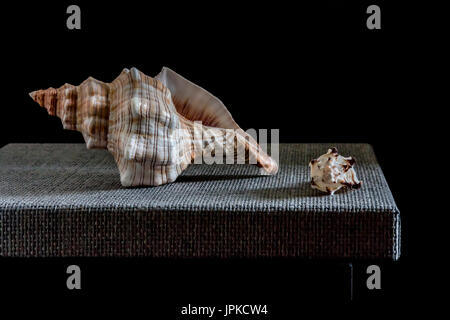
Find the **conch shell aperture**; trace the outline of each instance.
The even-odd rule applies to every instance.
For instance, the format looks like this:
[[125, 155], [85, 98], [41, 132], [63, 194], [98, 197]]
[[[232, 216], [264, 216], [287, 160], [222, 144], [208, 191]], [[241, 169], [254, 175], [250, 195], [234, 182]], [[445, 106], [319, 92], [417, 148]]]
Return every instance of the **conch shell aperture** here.
[[331, 195], [343, 187], [346, 187], [352, 189], [357, 189], [361, 187], [361, 182], [359, 181], [353, 168], [356, 161], [353, 157], [344, 157], [338, 154], [337, 148], [330, 148], [326, 154], [322, 155], [318, 158], [312, 160], [309, 164], [311, 171], [311, 184], [312, 188], [325, 192]]
[[265, 153], [255, 140], [238, 126], [225, 106], [218, 98], [169, 69], [164, 67], [160, 73], [154, 78], [147, 76], [135, 68], [124, 69], [120, 75], [110, 83], [105, 83], [90, 77], [78, 86], [66, 84], [57, 89], [52, 88], [31, 92], [30, 96], [51, 114], [60, 118], [65, 129], [81, 131], [88, 149], [95, 148], [108, 149], [113, 155], [119, 169], [122, 186], [155, 186], [175, 181], [181, 172], [190, 164], [219, 150], [226, 159], [230, 154], [234, 159], [242, 154], [247, 162], [253, 162], [270, 174], [275, 174], [278, 169], [277, 163]]

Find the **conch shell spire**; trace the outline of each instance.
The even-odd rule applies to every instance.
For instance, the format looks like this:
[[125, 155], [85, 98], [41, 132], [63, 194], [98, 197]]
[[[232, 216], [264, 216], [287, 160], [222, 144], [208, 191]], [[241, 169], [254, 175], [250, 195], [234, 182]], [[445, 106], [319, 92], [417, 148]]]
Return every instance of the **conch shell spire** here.
[[90, 77], [77, 87], [66, 83], [63, 87], [36, 91], [29, 93], [33, 100], [47, 109], [49, 114], [60, 118], [65, 129], [81, 131], [88, 148], [107, 148], [113, 155], [118, 165], [122, 185], [129, 186], [159, 185], [175, 181], [179, 174], [191, 163], [196, 163], [208, 156], [214, 155], [217, 160], [217, 151], [223, 152], [224, 159], [243, 157], [246, 162], [253, 160], [269, 174], [275, 174], [278, 169], [277, 163], [265, 153], [255, 140], [238, 126], [222, 102], [205, 90], [185, 79], [168, 68], [164, 68], [155, 78], [148, 77], [135, 68], [125, 69], [112, 83], [105, 83]]
[[69, 130], [75, 130], [81, 132], [85, 140], [88, 149], [95, 148], [107, 148], [107, 142], [109, 111], [108, 97], [109, 91], [109, 85], [90, 77], [78, 86], [74, 86], [67, 83], [58, 89], [52, 88], [45, 90], [34, 91], [30, 93], [31, 98], [47, 110], [50, 115], [59, 117], [62, 122], [63, 128]]

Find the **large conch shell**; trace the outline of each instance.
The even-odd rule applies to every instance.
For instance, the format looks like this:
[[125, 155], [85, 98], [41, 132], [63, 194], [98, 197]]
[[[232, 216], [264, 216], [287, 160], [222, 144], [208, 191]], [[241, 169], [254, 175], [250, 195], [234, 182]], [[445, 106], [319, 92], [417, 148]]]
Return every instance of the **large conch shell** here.
[[244, 154], [245, 160], [261, 167], [269, 174], [275, 174], [278, 169], [277, 163], [262, 150], [255, 140], [238, 126], [223, 103], [205, 90], [187, 80], [168, 68], [164, 68], [155, 78], [147, 76], [135, 68], [125, 69], [112, 83], [105, 83], [90, 77], [78, 86], [66, 84], [57, 89], [38, 90], [30, 93], [33, 100], [46, 108], [49, 114], [60, 118], [65, 129], [81, 131], [88, 148], [107, 148], [113, 155], [119, 169], [122, 186], [155, 186], [175, 181], [181, 172], [191, 163], [201, 163], [205, 156], [221, 156], [216, 154], [219, 150], [224, 158], [236, 160], [238, 154]]

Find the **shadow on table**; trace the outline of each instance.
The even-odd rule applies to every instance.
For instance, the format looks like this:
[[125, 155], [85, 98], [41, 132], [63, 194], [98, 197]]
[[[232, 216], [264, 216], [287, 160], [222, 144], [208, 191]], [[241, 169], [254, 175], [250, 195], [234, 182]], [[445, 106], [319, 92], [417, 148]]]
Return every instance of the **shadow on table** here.
[[[290, 187], [283, 187], [279, 188], [275, 187], [264, 188], [254, 189], [246, 189], [235, 193], [240, 194], [249, 194], [255, 197], [263, 199], [285, 199], [300, 198], [323, 197], [329, 197], [329, 195], [318, 190], [311, 188], [310, 182], [305, 181]], [[349, 191], [346, 189], [341, 189], [335, 193], [336, 195], [340, 194], [344, 194]]]
[[178, 177], [175, 183], [178, 182], [197, 182], [218, 181], [238, 180], [247, 179], [263, 178], [267, 176], [262, 175], [258, 175], [254, 174], [256, 175], [183, 175]]

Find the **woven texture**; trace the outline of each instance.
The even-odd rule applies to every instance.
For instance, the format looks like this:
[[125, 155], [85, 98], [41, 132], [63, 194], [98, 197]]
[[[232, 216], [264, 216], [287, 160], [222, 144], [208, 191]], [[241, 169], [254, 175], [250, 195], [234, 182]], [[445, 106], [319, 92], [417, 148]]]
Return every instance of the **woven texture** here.
[[279, 174], [272, 176], [260, 175], [257, 167], [249, 165], [190, 165], [174, 183], [156, 187], [138, 188], [121, 187], [119, 174], [112, 156], [105, 150], [86, 150], [85, 144], [10, 144], [0, 150], [0, 256], [143, 256], [166, 257], [229, 257], [286, 256], [312, 258], [379, 258], [398, 259], [400, 252], [400, 216], [388, 186], [371, 147], [366, 144], [335, 144], [342, 155], [352, 155], [358, 160], [355, 169], [363, 185], [361, 189], [352, 191], [341, 190], [331, 197], [310, 188], [308, 161], [326, 152], [330, 144], [280, 144]]

